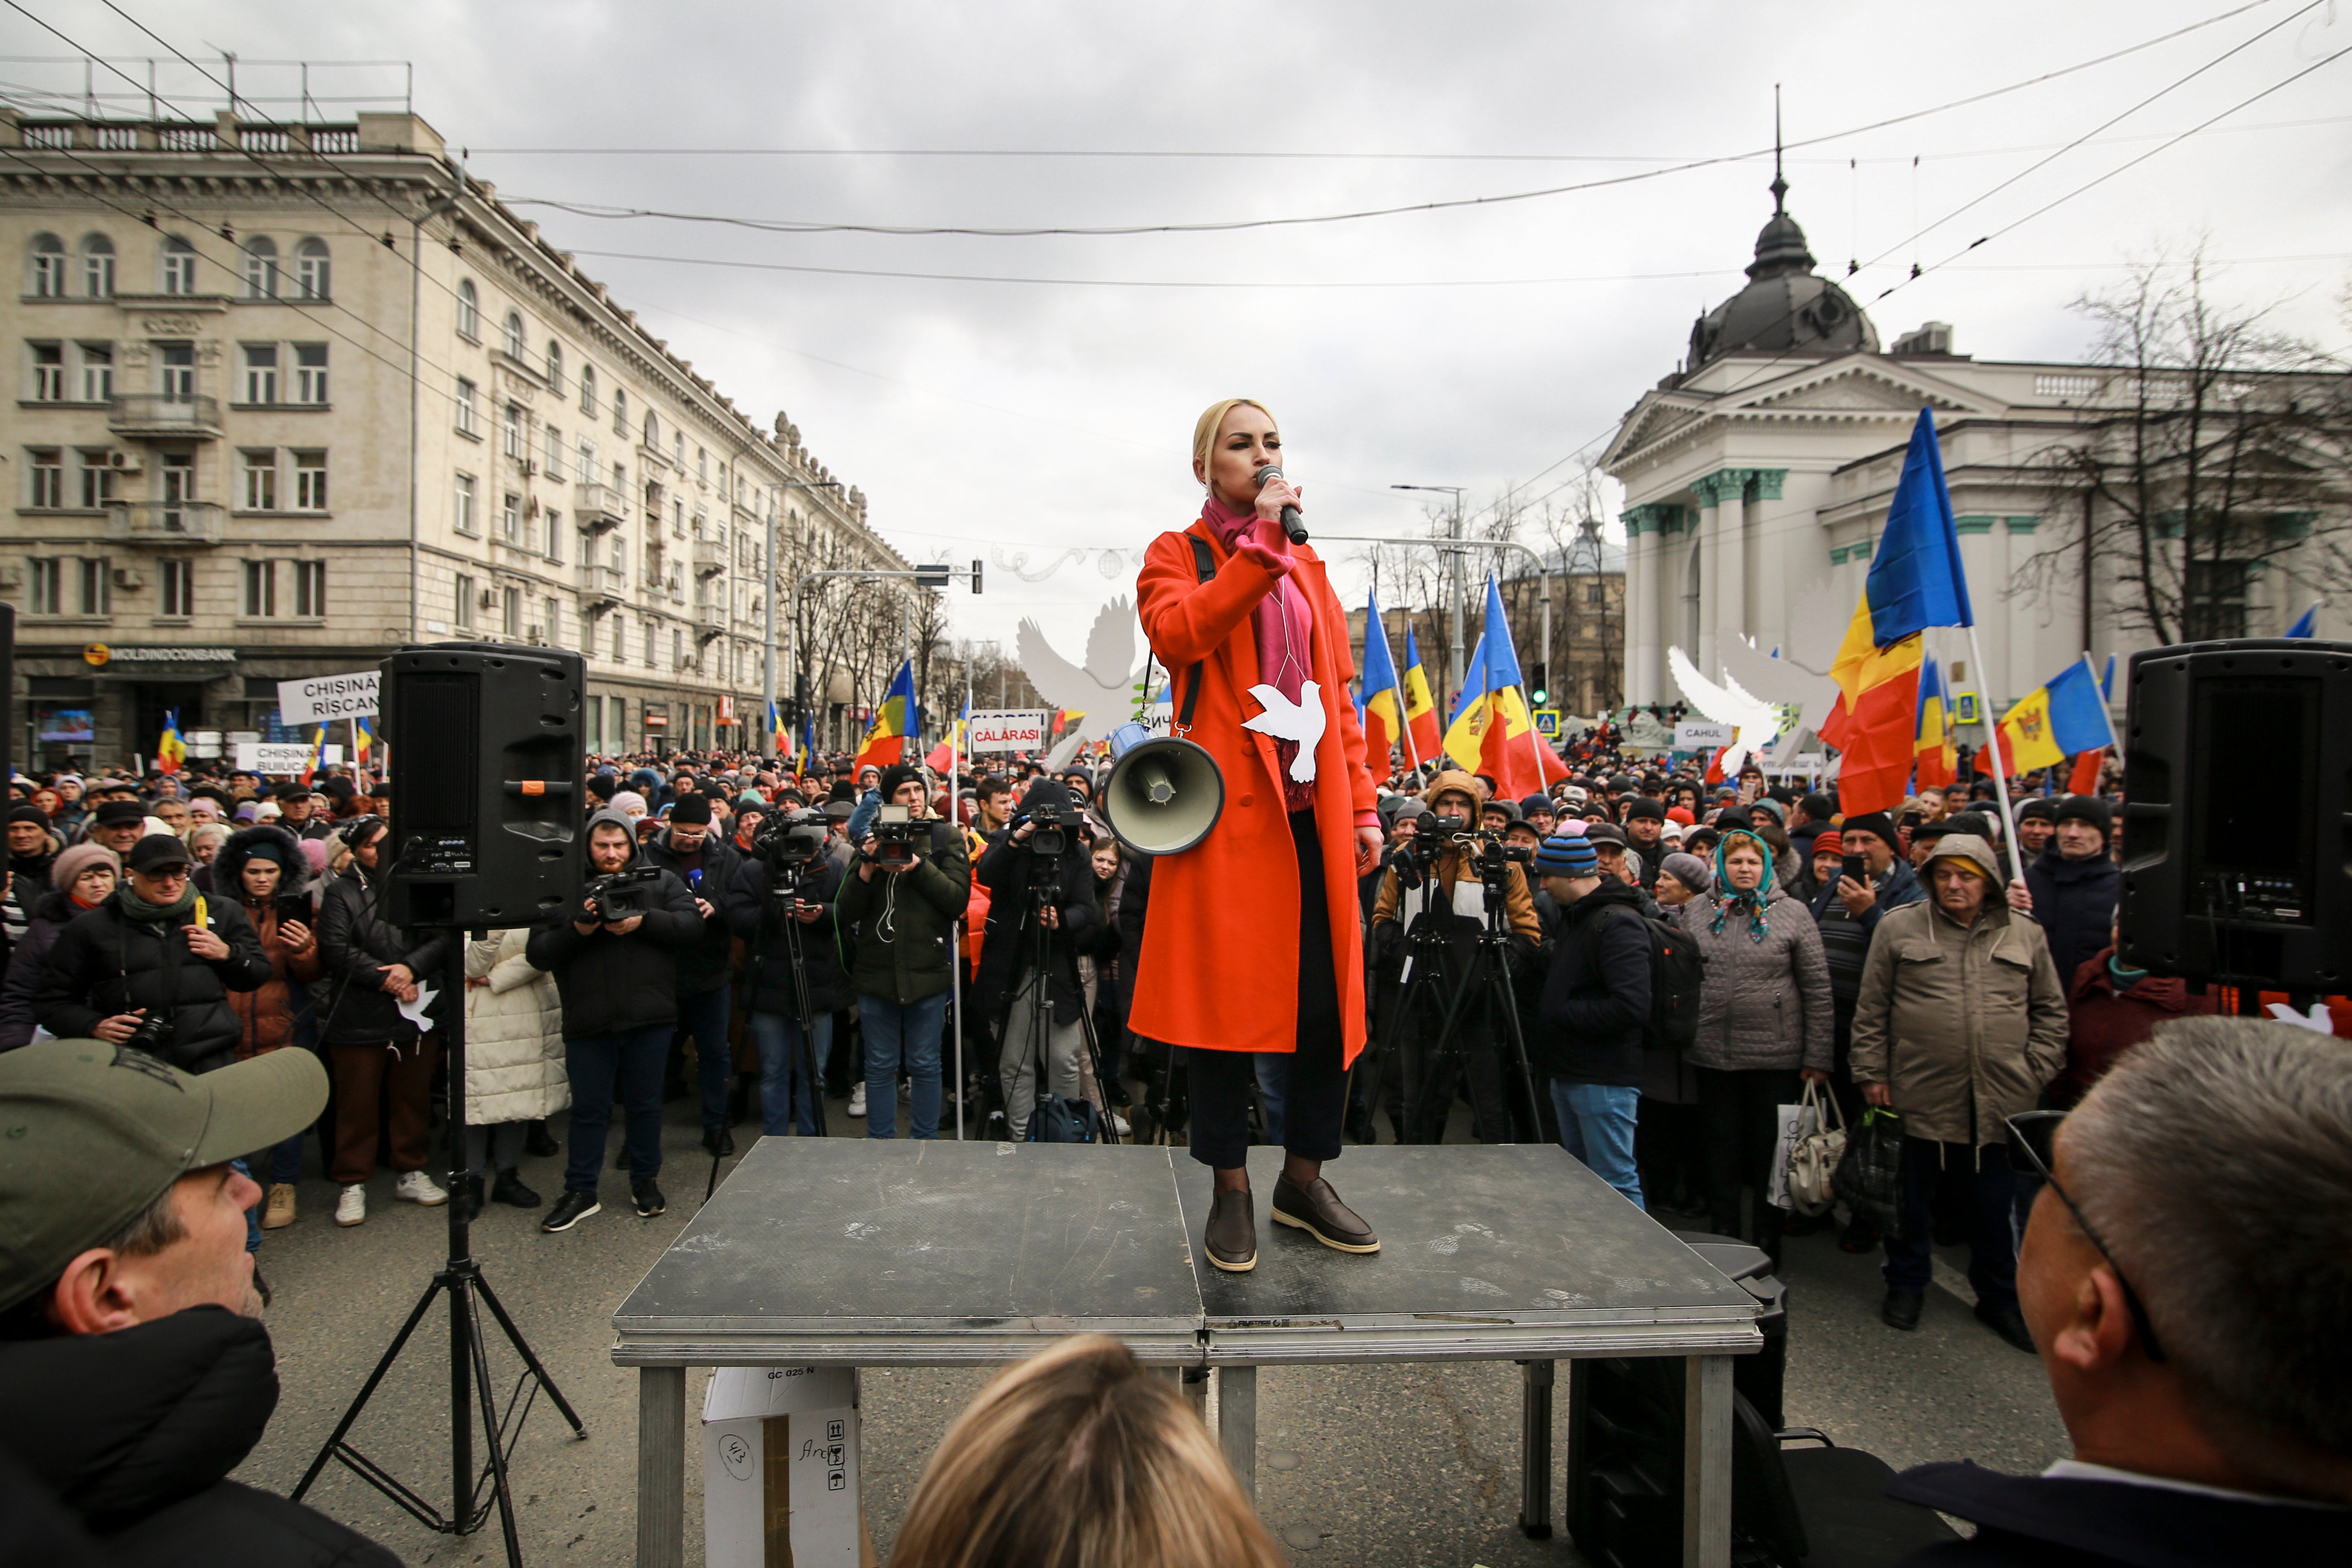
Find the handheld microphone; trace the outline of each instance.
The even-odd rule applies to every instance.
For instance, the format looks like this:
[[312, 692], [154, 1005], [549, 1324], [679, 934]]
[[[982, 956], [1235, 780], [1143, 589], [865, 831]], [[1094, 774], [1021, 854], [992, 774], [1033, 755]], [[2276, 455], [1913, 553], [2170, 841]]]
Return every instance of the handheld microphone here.
[[[1308, 533], [1301, 520], [1301, 515], [1297, 506], [1286, 504], [1281, 510], [1280, 521], [1290, 542], [1295, 544], [1307, 542]], [[1268, 463], [1256, 471], [1255, 481], [1261, 489], [1270, 480], [1283, 477], [1281, 468]]]

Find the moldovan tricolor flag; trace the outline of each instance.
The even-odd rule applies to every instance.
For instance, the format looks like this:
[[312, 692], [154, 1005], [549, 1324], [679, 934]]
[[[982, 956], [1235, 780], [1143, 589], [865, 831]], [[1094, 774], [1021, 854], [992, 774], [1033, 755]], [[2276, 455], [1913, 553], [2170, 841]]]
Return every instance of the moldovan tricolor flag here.
[[312, 783], [316, 774], [324, 765], [324, 752], [326, 745], [327, 727], [322, 724], [316, 729], [311, 745], [311, 752], [308, 763], [299, 774], [299, 782], [305, 784]]
[[910, 662], [901, 665], [877, 709], [872, 724], [863, 739], [854, 764], [860, 770], [868, 764], [885, 768], [907, 760], [907, 742], [915, 731], [916, 706]]
[[[1405, 739], [1405, 693], [1398, 676], [1376, 595], [1368, 596], [1364, 653], [1361, 668], [1362, 725], [1366, 740], [1366, 758], [1376, 777], [1385, 777], [1391, 766], [1391, 748]], [[1408, 756], [1412, 752], [1408, 741]]]
[[780, 760], [790, 760], [793, 754], [793, 742], [787, 725], [782, 718], [780, 704], [772, 701], [768, 705], [768, 719], [773, 755]]
[[178, 713], [176, 708], [167, 710], [156, 750], [156, 769], [166, 774], [175, 774], [180, 772], [186, 753], [186, 749], [179, 729]]
[[1465, 682], [1443, 743], [1446, 757], [1467, 772], [1485, 773], [1497, 781], [1498, 795], [1514, 799], [1542, 791], [1552, 780], [1567, 777], [1567, 769], [1536, 732], [1523, 693], [1523, 680], [1496, 582], [1490, 576], [1482, 637], [1469, 659]]
[[967, 748], [968, 723], [971, 708], [969, 696], [961, 714], [952, 725], [949, 733], [925, 758], [926, 764], [935, 773], [946, 773]]
[[1916, 783], [1922, 788], [1948, 785], [1958, 779], [1957, 748], [1951, 719], [1951, 703], [1947, 682], [1935, 657], [1926, 656], [1918, 684], [1918, 716], [1915, 758]]
[[1410, 752], [1420, 761], [1433, 762], [1441, 755], [1441, 740], [1435, 705], [1426, 679], [1412, 622], [1408, 615], [1404, 672], [1402, 686], [1406, 730]]
[[[2088, 654], [2014, 705], [2000, 722], [2002, 760], [2013, 775], [2059, 764], [2069, 755], [2101, 751], [2116, 742], [2112, 721]], [[1990, 752], [1979, 752], [1979, 772], [1990, 773]]]
[[1926, 626], [1969, 626], [1972, 620], [1954, 521], [1930, 410], [1921, 409], [1863, 595], [1831, 672], [1841, 689], [1835, 708], [1822, 728], [1822, 739], [1842, 753], [1839, 792], [1842, 807], [1849, 816], [1892, 809], [1901, 803], [1917, 752], [1917, 696]]

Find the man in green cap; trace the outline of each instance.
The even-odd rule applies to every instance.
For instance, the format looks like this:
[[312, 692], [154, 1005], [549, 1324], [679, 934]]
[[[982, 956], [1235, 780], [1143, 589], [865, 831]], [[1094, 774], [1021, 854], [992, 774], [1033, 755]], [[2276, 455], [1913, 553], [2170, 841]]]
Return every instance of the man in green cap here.
[[397, 1564], [392, 1553], [304, 1507], [225, 1479], [257, 1444], [278, 1395], [275, 1364], [246, 1240], [246, 1214], [261, 1192], [229, 1162], [277, 1143], [316, 1121], [328, 1097], [327, 1075], [310, 1052], [279, 1050], [194, 1077], [131, 1047], [93, 1039], [50, 1040], [0, 1055], [0, 1470], [28, 1477], [100, 1540], [112, 1563], [183, 1562], [187, 1542], [199, 1539], [256, 1568], [282, 1563]]

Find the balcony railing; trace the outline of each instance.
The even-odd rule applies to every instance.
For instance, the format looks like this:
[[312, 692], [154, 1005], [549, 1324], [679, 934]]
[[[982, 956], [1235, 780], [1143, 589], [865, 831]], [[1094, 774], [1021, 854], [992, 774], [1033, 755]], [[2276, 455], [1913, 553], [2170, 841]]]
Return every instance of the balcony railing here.
[[582, 528], [599, 532], [624, 525], [627, 517], [626, 503], [623, 492], [614, 487], [599, 482], [581, 482], [575, 488], [574, 519]]
[[625, 597], [624, 575], [620, 569], [610, 565], [591, 563], [581, 566], [579, 575], [580, 587], [592, 602], [620, 603]]
[[175, 396], [152, 393], [117, 395], [111, 401], [109, 416], [110, 431], [128, 438], [158, 438], [217, 437], [222, 432], [218, 399], [204, 395]]
[[729, 611], [724, 602], [714, 601], [696, 605], [694, 614], [696, 622], [704, 630], [714, 633], [724, 633], [729, 625]]
[[691, 552], [693, 567], [697, 576], [706, 578], [723, 574], [728, 567], [724, 547], [713, 540], [695, 540]]
[[225, 509], [217, 503], [193, 501], [116, 501], [109, 503], [107, 531], [110, 541], [135, 545], [159, 546], [220, 543], [225, 536]]

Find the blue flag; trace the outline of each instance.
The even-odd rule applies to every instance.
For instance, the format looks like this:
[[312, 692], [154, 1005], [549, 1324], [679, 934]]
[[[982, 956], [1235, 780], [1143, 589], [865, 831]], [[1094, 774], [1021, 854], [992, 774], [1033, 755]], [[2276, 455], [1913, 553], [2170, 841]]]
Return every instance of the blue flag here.
[[2284, 634], [2288, 638], [2313, 638], [2315, 635], [2315, 617], [2319, 605], [2315, 604], [2305, 611]]
[[1882, 650], [1928, 626], [1968, 626], [1973, 622], [1948, 491], [1946, 482], [1931, 410], [1923, 407], [1916, 423], [1904, 465], [1866, 581], [1865, 598], [1871, 612], [1874, 642]]

